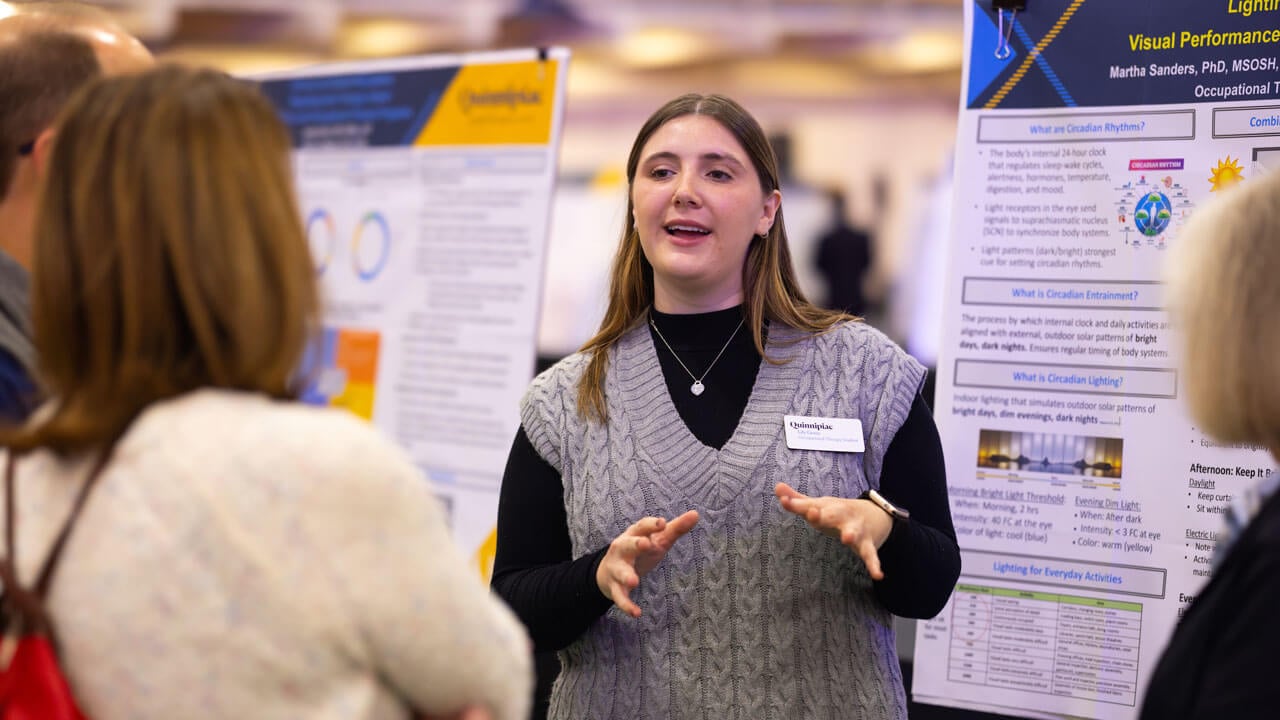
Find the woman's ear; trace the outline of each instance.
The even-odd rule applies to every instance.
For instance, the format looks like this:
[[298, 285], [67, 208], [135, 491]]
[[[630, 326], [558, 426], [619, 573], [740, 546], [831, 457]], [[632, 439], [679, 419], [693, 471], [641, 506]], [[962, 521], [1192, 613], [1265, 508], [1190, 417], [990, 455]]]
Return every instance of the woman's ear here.
[[32, 160], [38, 178], [43, 178], [53, 149], [54, 140], [56, 136], [56, 131], [51, 128], [46, 128], [37, 137], [33, 145]]
[[764, 198], [763, 212], [756, 228], [756, 235], [761, 236], [767, 236], [774, 223], [777, 212], [780, 207], [782, 196], [780, 190], [775, 189]]

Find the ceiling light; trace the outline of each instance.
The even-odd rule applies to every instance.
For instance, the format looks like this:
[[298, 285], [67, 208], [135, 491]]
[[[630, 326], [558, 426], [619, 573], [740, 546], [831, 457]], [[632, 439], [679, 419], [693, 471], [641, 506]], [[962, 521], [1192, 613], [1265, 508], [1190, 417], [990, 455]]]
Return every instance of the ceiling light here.
[[952, 32], [928, 30], [912, 33], [885, 45], [878, 45], [866, 55], [867, 65], [882, 73], [895, 74], [929, 73], [959, 70], [964, 52], [961, 34]]
[[341, 27], [336, 44], [337, 54], [347, 57], [385, 57], [418, 54], [430, 50], [436, 35], [425, 23], [409, 20], [385, 19], [365, 19], [345, 22]]
[[615, 51], [619, 60], [626, 65], [638, 69], [652, 69], [678, 66], [708, 59], [716, 55], [721, 49], [710, 36], [690, 30], [670, 27], [649, 27], [627, 32], [616, 42]]

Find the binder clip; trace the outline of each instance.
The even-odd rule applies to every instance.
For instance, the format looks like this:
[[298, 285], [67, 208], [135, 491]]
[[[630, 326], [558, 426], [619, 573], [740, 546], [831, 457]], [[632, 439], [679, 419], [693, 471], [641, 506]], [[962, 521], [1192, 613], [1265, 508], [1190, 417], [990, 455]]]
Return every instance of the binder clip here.
[[[1026, 10], [1026, 0], [992, 0], [992, 7], [997, 12], [998, 28], [997, 46], [994, 55], [999, 60], [1007, 60], [1012, 53], [1010, 42], [1014, 22], [1017, 12]], [[1009, 15], [1007, 31], [1005, 27], [1005, 15], [1007, 11]]]

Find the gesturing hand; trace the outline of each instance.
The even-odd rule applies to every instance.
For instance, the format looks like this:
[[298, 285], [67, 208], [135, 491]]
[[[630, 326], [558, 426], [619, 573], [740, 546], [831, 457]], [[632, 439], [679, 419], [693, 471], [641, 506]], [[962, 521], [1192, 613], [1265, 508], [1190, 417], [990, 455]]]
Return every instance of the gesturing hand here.
[[639, 520], [611, 542], [608, 551], [597, 568], [596, 579], [599, 590], [624, 612], [633, 617], [640, 617], [641, 609], [630, 600], [630, 592], [638, 586], [641, 578], [654, 568], [665, 556], [675, 542], [691, 530], [699, 520], [697, 510], [691, 510], [669, 521], [658, 517], [649, 517]]
[[886, 540], [892, 529], [893, 519], [883, 510], [868, 500], [839, 498], [827, 496], [813, 497], [802, 494], [785, 483], [778, 483], [774, 491], [784, 509], [805, 519], [811, 526], [854, 550], [862, 559], [873, 579], [880, 580], [884, 577], [880, 564], [877, 550]]

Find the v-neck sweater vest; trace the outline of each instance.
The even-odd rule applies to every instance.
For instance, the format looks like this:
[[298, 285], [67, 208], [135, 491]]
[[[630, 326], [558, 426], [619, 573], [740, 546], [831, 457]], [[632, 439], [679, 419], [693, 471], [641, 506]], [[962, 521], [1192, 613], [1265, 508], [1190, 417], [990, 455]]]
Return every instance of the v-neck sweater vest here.
[[[806, 336], [790, 328], [772, 327], [768, 355], [790, 360], [779, 365], [762, 361], [747, 407], [731, 439], [718, 451], [700, 443], [681, 421], [669, 396], [650, 334], [642, 323], [627, 333], [611, 351], [605, 381], [608, 423], [586, 422], [576, 412], [577, 385], [589, 357], [573, 354], [534, 380], [522, 404], [522, 423], [535, 450], [561, 474], [574, 557], [602, 548], [634, 522], [646, 516], [672, 517], [692, 508], [700, 512], [699, 523], [632, 592], [644, 615], [634, 620], [613, 608], [561, 654], [563, 669], [552, 695], [550, 718], [844, 718], [906, 718], [906, 707], [890, 615], [875, 599], [865, 567], [852, 551], [781, 509], [772, 488], [783, 480], [805, 494], [855, 497], [878, 484], [883, 454], [907, 415], [924, 377], [924, 368], [876, 330], [862, 323], [849, 323], [819, 336]], [[839, 453], [788, 449], [783, 430], [784, 414], [861, 419], [867, 452]]]

